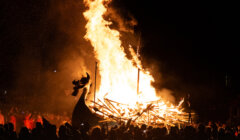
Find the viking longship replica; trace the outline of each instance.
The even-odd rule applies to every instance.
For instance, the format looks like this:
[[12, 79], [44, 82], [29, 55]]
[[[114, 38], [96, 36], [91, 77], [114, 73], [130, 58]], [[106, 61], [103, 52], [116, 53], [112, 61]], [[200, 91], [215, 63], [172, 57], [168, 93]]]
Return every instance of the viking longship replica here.
[[86, 105], [85, 100], [87, 95], [90, 94], [88, 89], [91, 85], [90, 83], [89, 85], [90, 77], [87, 72], [87, 77], [83, 77], [77, 81], [73, 81], [74, 87], [74, 92], [71, 94], [76, 97], [80, 90], [82, 90], [82, 93], [73, 111], [72, 118], [72, 125], [76, 128], [80, 128], [82, 124], [88, 123], [91, 126], [97, 125], [101, 122], [114, 122], [119, 123], [126, 122], [131, 123], [136, 125], [147, 124], [152, 126], [165, 125], [171, 125], [173, 126], [178, 124], [189, 123], [188, 118], [189, 120], [189, 113], [181, 112], [180, 106], [183, 101], [176, 107], [172, 105], [168, 105], [164, 104], [160, 100], [149, 102], [144, 105], [144, 103], [139, 103], [133, 107], [129, 105], [121, 103], [111, 100], [105, 97], [104, 100], [97, 99], [97, 101], [93, 100], [91, 105]]
[[[127, 122], [129, 120], [135, 125], [145, 124], [154, 126], [159, 125], [174, 125], [188, 123], [189, 117], [194, 115], [189, 113], [182, 107], [183, 99], [177, 104], [170, 103], [169, 101], [165, 100], [161, 97], [161, 91], [157, 91], [152, 85], [154, 79], [148, 70], [144, 69], [141, 63], [139, 51], [130, 46], [141, 46], [136, 44], [123, 47], [120, 36], [122, 34], [116, 29], [109, 27], [113, 24], [111, 16], [106, 19], [106, 14], [110, 15], [108, 10], [111, 0], [84, 0], [87, 9], [83, 14], [87, 22], [86, 25], [86, 34], [84, 37], [91, 44], [94, 49], [94, 54], [99, 66], [99, 75], [100, 79], [96, 89], [96, 81], [94, 85], [95, 86], [94, 99], [90, 99], [90, 103], [86, 105], [85, 98], [88, 93], [88, 88], [90, 76], [84, 77], [78, 81], [74, 81], [73, 84], [75, 85], [73, 95], [77, 95], [78, 91], [82, 88], [82, 94], [73, 112], [72, 120], [73, 126], [78, 126], [83, 122], [87, 122], [93, 125], [101, 121]], [[130, 55], [127, 57], [126, 52]]]

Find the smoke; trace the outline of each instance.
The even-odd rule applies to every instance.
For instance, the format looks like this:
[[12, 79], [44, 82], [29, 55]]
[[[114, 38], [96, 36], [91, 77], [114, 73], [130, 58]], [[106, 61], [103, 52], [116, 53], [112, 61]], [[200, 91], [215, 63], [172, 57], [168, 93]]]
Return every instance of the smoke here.
[[[52, 0], [54, 1], [45, 2], [43, 7], [38, 7], [34, 14], [31, 10], [25, 13], [29, 15], [29, 17], [39, 15], [35, 23], [22, 23], [25, 32], [16, 32], [22, 35], [19, 39], [21, 46], [19, 55], [14, 67], [16, 75], [14, 96], [19, 98], [14, 98], [15, 101], [20, 104], [26, 104], [25, 107], [34, 110], [34, 109], [42, 111], [56, 111], [58, 112], [67, 111], [71, 112], [76, 102], [76, 100], [70, 95], [73, 87], [72, 82], [74, 80], [78, 80], [88, 72], [93, 79], [94, 75], [95, 61], [92, 45], [83, 39], [85, 33], [85, 21], [82, 14], [85, 9], [83, 3], [79, 1], [64, 1]], [[25, 99], [20, 99], [19, 95], [23, 95]], [[34, 4], [36, 6], [44, 2], [39, 2]], [[23, 5], [22, 9], [25, 9]]]
[[167, 102], [175, 103], [175, 97], [171, 94], [174, 93], [170, 90], [165, 88], [162, 89], [157, 91], [157, 95], [159, 95], [162, 99], [163, 97], [163, 101], [164, 100]]
[[[85, 32], [85, 21], [82, 15], [84, 8], [83, 3], [75, 1], [56, 1], [51, 2], [48, 14], [48, 20], [54, 22], [57, 29], [55, 36], [57, 36], [56, 40], [50, 45], [56, 46], [52, 52], [57, 58], [56, 65], [57, 63], [57, 69], [59, 69], [58, 76], [52, 78], [51, 76], [47, 76], [46, 79], [51, 79], [49, 84], [55, 86], [48, 88], [48, 92], [54, 94], [51, 96], [59, 96], [59, 101], [58, 99], [57, 104], [62, 104], [64, 109], [64, 106], [72, 108], [75, 104], [73, 100], [73, 97], [69, 95], [73, 86], [72, 83], [73, 80], [77, 80], [79, 79], [88, 72], [92, 79], [94, 74], [95, 60], [94, 56], [93, 49], [90, 44], [83, 39]], [[59, 40], [63, 39], [65, 40], [59, 42]], [[59, 37], [59, 32], [62, 34]]]
[[138, 25], [137, 24], [137, 22], [135, 18], [129, 13], [127, 13], [127, 16], [126, 14], [124, 19], [120, 14], [120, 11], [114, 8], [110, 7], [107, 9], [107, 13], [105, 14], [107, 21], [109, 17], [111, 22], [112, 21], [113, 24], [111, 25], [118, 29], [118, 31], [123, 32], [129, 32], [133, 34], [134, 32], [134, 26]]
[[[71, 112], [76, 100], [70, 95], [72, 91], [72, 81], [80, 79], [87, 71], [90, 75], [93, 81], [96, 60], [94, 56], [94, 51], [92, 46], [83, 38], [86, 32], [85, 28], [86, 22], [82, 14], [85, 9], [84, 4], [80, 1], [75, 1], [71, 0], [65, 1], [54, 0], [46, 2], [39, 1], [32, 3], [19, 4], [18, 8], [21, 13], [14, 13], [17, 17], [11, 29], [18, 45], [19, 53], [14, 64], [14, 74], [17, 78], [13, 81], [14, 89], [12, 96], [18, 98], [11, 98], [12, 103], [22, 104], [22, 106], [31, 110], [52, 111], [62, 112], [64, 110], [68, 110]], [[129, 12], [122, 12], [119, 7], [110, 7], [108, 10], [105, 18], [110, 20], [114, 23], [110, 27], [117, 29], [121, 32], [121, 36], [122, 44], [127, 55], [131, 60], [131, 56], [129, 50], [129, 44], [132, 45], [134, 50], [136, 51], [139, 44], [139, 35], [135, 29], [137, 22]], [[152, 62], [148, 63], [143, 63], [144, 68], [150, 67], [149, 71], [153, 74], [155, 81], [153, 84], [156, 89], [158, 94], [167, 100], [174, 101], [170, 91], [161, 87], [161, 78], [158, 73], [158, 66], [151, 67]], [[142, 57], [142, 62], [149, 58]], [[100, 80], [97, 80], [97, 85], [99, 85]], [[9, 42], [10, 42], [14, 39], [11, 38]], [[98, 79], [102, 77], [97, 77]]]
[[[111, 27], [121, 32], [121, 36], [120, 38], [122, 42], [122, 46], [124, 47], [124, 50], [128, 58], [134, 61], [132, 57], [131, 52], [130, 50], [134, 49], [136, 53], [139, 48], [139, 52], [141, 56], [141, 54], [142, 47], [146, 47], [148, 46], [144, 46], [144, 39], [141, 35], [141, 31], [137, 30], [137, 20], [128, 12], [122, 7], [119, 7], [119, 5], [115, 3], [111, 4], [107, 11], [106, 15], [105, 15], [107, 20], [111, 21], [112, 23]], [[175, 98], [173, 95], [174, 92], [168, 88], [163, 85], [168, 82], [163, 81], [168, 79], [163, 79], [163, 77], [161, 73], [162, 69], [161, 66], [161, 62], [157, 61], [153, 58], [149, 58], [149, 56], [146, 57], [142, 55], [139, 59], [142, 61], [143, 69], [149, 71], [152, 75], [154, 78], [154, 82], [151, 84], [155, 87], [157, 96], [160, 96], [163, 100], [168, 101], [172, 103], [175, 103]], [[131, 46], [131, 49], [129, 49], [129, 46]]]

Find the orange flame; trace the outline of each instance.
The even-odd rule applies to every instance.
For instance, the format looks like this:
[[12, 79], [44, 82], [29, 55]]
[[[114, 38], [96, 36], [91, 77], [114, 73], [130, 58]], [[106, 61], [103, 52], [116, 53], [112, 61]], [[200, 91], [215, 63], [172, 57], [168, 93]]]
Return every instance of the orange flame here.
[[[143, 112], [147, 110], [146, 109], [150, 111], [150, 119], [156, 122], [167, 122], [169, 117], [171, 122], [173, 120], [186, 120], [176, 115], [182, 113], [180, 106], [175, 106], [171, 104], [164, 102], [161, 98], [156, 96], [156, 89], [150, 84], [155, 81], [148, 71], [143, 70], [141, 64], [137, 56], [134, 51], [131, 47], [129, 48], [132, 56], [133, 60], [129, 60], [124, 52], [124, 48], [121, 46], [120, 35], [119, 31], [112, 29], [108, 26], [112, 24], [110, 21], [106, 21], [103, 17], [104, 13], [107, 11], [106, 7], [103, 3], [109, 2], [109, 0], [85, 0], [85, 4], [89, 9], [83, 13], [85, 18], [86, 18], [87, 22], [86, 26], [87, 32], [85, 36], [85, 39], [89, 40], [94, 48], [96, 58], [99, 60], [99, 70], [101, 77], [101, 83], [98, 90], [96, 94], [96, 101], [99, 105], [106, 106], [105, 101], [112, 105], [107, 106], [110, 109], [105, 109], [105, 111], [116, 116], [132, 118], [137, 117], [136, 113]], [[137, 82], [138, 68], [141, 69], [140, 81], [139, 86], [139, 94], [137, 94]], [[146, 113], [142, 113], [140, 118], [135, 119], [140, 122], [144, 122], [148, 118]], [[110, 102], [110, 100], [117, 102]], [[133, 63], [137, 64], [136, 67]], [[155, 114], [154, 116], [151, 114]]]

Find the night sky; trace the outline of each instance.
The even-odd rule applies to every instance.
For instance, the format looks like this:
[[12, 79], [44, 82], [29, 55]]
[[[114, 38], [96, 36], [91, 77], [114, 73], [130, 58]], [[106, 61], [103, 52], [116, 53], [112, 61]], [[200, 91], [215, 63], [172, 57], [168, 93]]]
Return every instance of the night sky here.
[[[149, 67], [154, 69], [153, 77], [157, 78], [162, 77], [154, 85], [157, 89], [167, 88], [173, 91], [173, 96], [178, 100], [190, 93], [193, 110], [199, 113], [202, 118], [211, 118], [209, 112], [213, 112], [218, 115], [222, 113], [219, 108], [221, 108], [225, 105], [229, 105], [234, 98], [239, 95], [240, 89], [238, 85], [240, 76], [238, 67], [239, 63], [239, 25], [237, 8], [237, 4], [230, 2], [188, 1], [159, 1], [151, 0], [147, 1], [131, 0], [113, 0], [112, 6], [119, 11], [123, 17], [127, 14], [131, 15], [137, 20], [138, 25], [134, 28], [136, 32], [141, 32], [142, 40], [141, 58], [145, 67]], [[85, 32], [84, 26], [86, 22], [82, 15], [84, 8], [82, 1], [67, 0], [63, 1], [54, 0], [50, 2], [38, 0], [32, 1], [19, 1], [15, 0], [9, 1], [5, 0], [0, 2], [1, 8], [0, 31], [0, 83], [1, 101], [8, 102], [8, 96], [24, 95], [29, 96], [42, 96], [42, 100], [46, 102], [46, 96], [48, 92], [54, 93], [54, 96], [47, 101], [50, 102], [56, 95], [58, 96], [66, 89], [71, 88], [71, 77], [68, 75], [75, 69], [82, 69], [82, 67], [77, 65], [86, 59], [91, 60], [90, 66], [91, 72], [94, 68], [94, 58], [90, 55], [92, 51], [90, 44], [83, 39]], [[7, 95], [4, 94], [5, 89], [9, 91]], [[228, 106], [224, 106], [227, 111]]]

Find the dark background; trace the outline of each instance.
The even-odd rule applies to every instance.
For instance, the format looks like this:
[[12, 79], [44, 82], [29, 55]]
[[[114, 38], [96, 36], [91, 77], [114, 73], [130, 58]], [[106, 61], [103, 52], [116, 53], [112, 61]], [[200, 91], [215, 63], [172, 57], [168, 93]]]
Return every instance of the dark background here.
[[239, 62], [239, 53], [238, 49], [239, 43], [239, 22], [237, 18], [237, 6], [232, 2], [216, 2], [203, 1], [199, 2], [189, 1], [139, 1], [135, 0], [130, 3], [127, 0], [125, 3], [126, 9], [132, 13], [137, 20], [144, 40], [144, 47], [142, 51], [144, 58], [149, 59], [148, 63], [154, 60], [160, 60], [159, 65], [163, 78], [162, 86], [173, 90], [175, 98], [190, 93], [192, 106], [198, 113], [201, 120], [226, 120], [229, 116], [229, 108], [231, 108], [234, 101], [239, 99], [235, 98], [239, 95], [239, 70], [238, 66]]
[[[240, 78], [238, 65], [239, 55], [238, 49], [239, 45], [239, 26], [237, 10], [237, 4], [230, 2], [215, 2], [203, 1], [199, 2], [189, 1], [159, 1], [151, 0], [147, 1], [131, 0], [114, 0], [111, 5], [120, 11], [123, 16], [130, 13], [137, 20], [138, 24], [135, 28], [135, 32], [141, 32], [142, 40], [141, 58], [145, 67], [152, 68], [154, 78], [162, 77], [153, 84], [157, 89], [166, 88], [172, 90], [173, 94], [177, 101], [190, 94], [192, 108], [199, 116], [200, 120], [219, 120], [224, 121], [229, 118], [229, 109], [232, 103], [239, 94], [239, 78]], [[90, 44], [83, 39], [85, 32], [84, 26], [86, 22], [81, 14], [85, 9], [81, 1], [42, 1], [38, 0], [32, 1], [19, 1], [15, 0], [9, 1], [1, 1], [0, 37], [0, 82], [1, 102], [8, 104], [21, 104], [21, 102], [28, 103], [35, 109], [39, 104], [42, 104], [41, 110], [59, 111], [69, 109], [65, 106], [74, 106], [74, 102], [70, 95], [66, 97], [67, 91], [72, 88], [71, 81], [80, 75], [75, 71], [83, 71], [79, 74], [83, 74], [85, 69], [84, 65], [88, 64], [87, 69], [93, 73], [95, 62]]]

